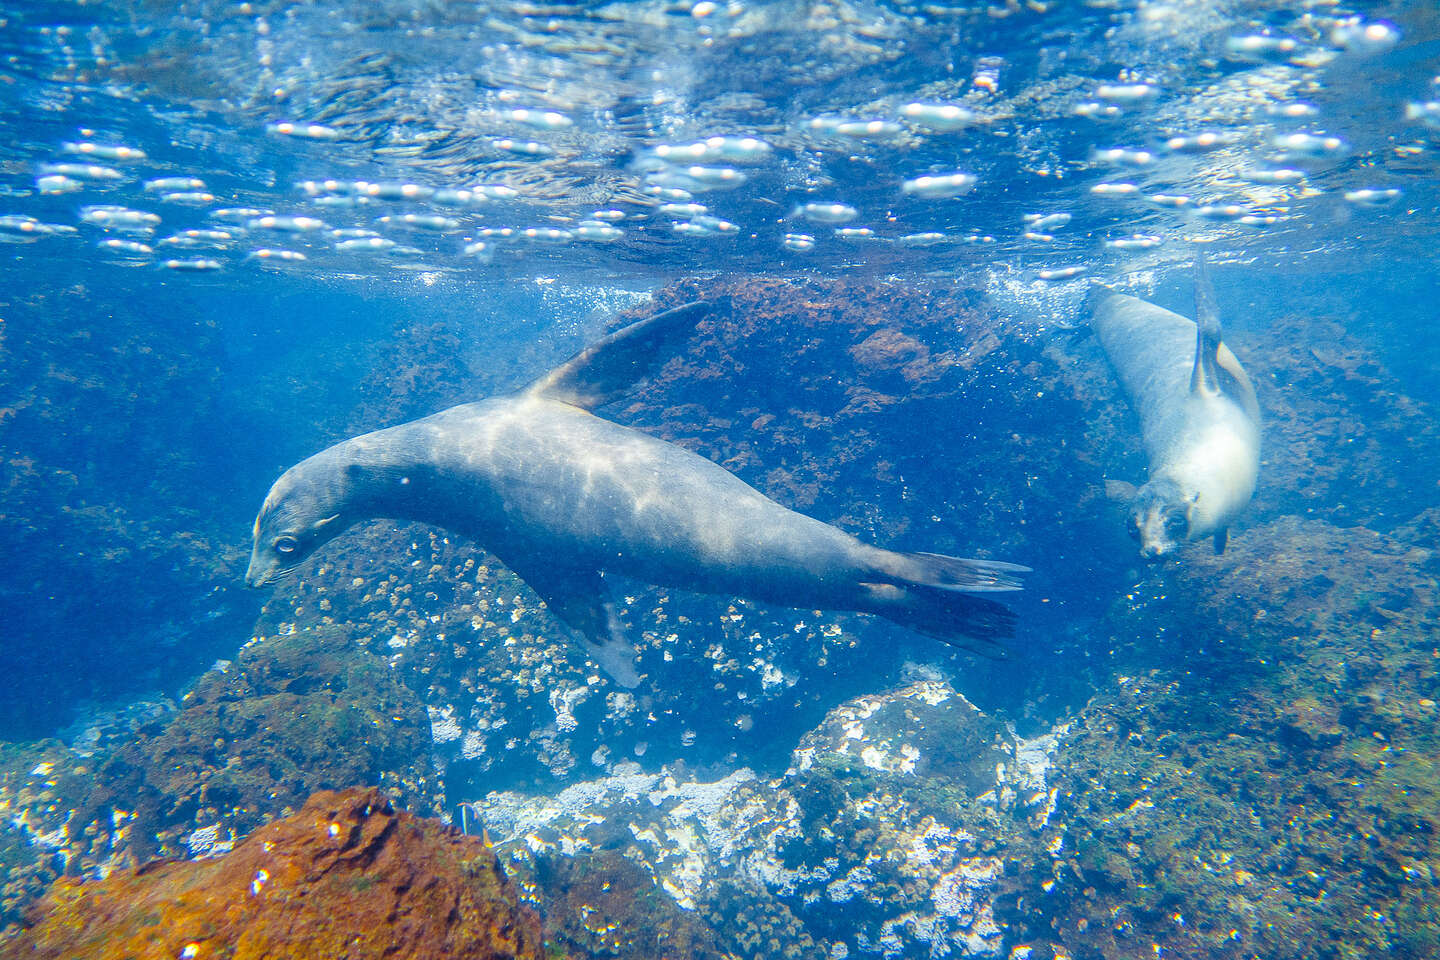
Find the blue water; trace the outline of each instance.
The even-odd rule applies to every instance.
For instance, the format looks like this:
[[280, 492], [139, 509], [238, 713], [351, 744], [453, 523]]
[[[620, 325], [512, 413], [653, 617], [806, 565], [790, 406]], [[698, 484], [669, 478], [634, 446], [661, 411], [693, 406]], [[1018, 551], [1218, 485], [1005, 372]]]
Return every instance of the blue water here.
[[[964, 4], [630, 3], [554, 7], [393, 3], [216, 3], [0, 4], [0, 508], [0, 739], [56, 736], [130, 701], [179, 696], [216, 660], [231, 658], [255, 632], [268, 593], [243, 587], [252, 520], [269, 484], [285, 467], [342, 438], [522, 385], [605, 331], [607, 319], [675, 281], [738, 282], [752, 276], [974, 293], [1000, 319], [1008, 350], [1064, 366], [1099, 362], [1083, 335], [1085, 292], [1102, 281], [1188, 315], [1196, 249], [1210, 260], [1227, 337], [1241, 357], [1283, 322], [1298, 356], [1319, 356], [1360, 411], [1406, 403], [1423, 418], [1440, 398], [1436, 252], [1440, 237], [1440, 15], [1432, 3], [1049, 2]], [[877, 675], [812, 677], [796, 697], [786, 738], [730, 733], [698, 751], [699, 764], [783, 764], [794, 739], [844, 698], [895, 685], [907, 660], [934, 660], [969, 678], [967, 697], [1036, 733], [1084, 703], [1109, 640], [1088, 628], [1146, 573], [1130, 553], [1119, 510], [1092, 496], [1073, 512], [1028, 513], [1025, 470], [969, 476], [973, 460], [1021, 437], [1029, 458], [1062, 460], [1085, 443], [1079, 414], [1028, 402], [1037, 387], [1022, 374], [991, 375], [969, 407], [923, 393], [899, 415], [880, 415], [869, 457], [892, 464], [882, 484], [867, 461], [793, 505], [868, 539], [899, 529], [899, 545], [1031, 564], [1014, 651], [978, 680], [966, 657], [886, 624], [874, 628]], [[1431, 454], [1396, 445], [1388, 490], [1356, 489], [1354, 502], [1308, 504], [1285, 483], [1265, 489], [1233, 535], [1278, 516], [1311, 514], [1387, 532], [1440, 501]], [[809, 401], [760, 355], [724, 382], [675, 387], [650, 403], [726, 421], [742, 446], [752, 407], [783, 417]], [[796, 424], [796, 451], [764, 446], [735, 472], [783, 502], [795, 492], [770, 471], [804, 464], [805, 430]], [[1076, 499], [1100, 477], [1143, 479], [1137, 435], [1118, 462], [1076, 466]], [[728, 431], [645, 422], [641, 426], [718, 456]], [[1362, 345], [1383, 378], [1347, 378], [1335, 331]], [[677, 694], [659, 728], [674, 736], [698, 723]], [[1263, 399], [1289, 403], [1283, 369], [1258, 386]], [[674, 684], [706, 682], [694, 663], [675, 666]], [[1343, 428], [1323, 456], [1347, 457]], [[840, 363], [850, 343], [820, 342]], [[1210, 654], [1162, 648], [1156, 659]]]

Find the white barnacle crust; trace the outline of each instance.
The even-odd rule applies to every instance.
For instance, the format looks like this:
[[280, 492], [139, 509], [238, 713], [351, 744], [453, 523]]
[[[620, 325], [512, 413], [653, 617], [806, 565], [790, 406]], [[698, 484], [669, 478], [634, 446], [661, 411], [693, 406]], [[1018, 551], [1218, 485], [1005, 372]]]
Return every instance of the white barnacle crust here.
[[[933, 670], [915, 669], [918, 680], [898, 690], [856, 698], [837, 707], [796, 746], [785, 774], [767, 781], [744, 769], [712, 781], [691, 780], [666, 768], [648, 773], [635, 763], [615, 763], [609, 776], [572, 785], [552, 796], [492, 792], [474, 807], [504, 855], [524, 861], [538, 852], [566, 855], [593, 847], [623, 831], [633, 855], [655, 878], [656, 885], [684, 909], [702, 909], [725, 884], [753, 884], [776, 896], [814, 905], [853, 904], [869, 917], [834, 957], [853, 951], [932, 956], [993, 956], [1003, 940], [995, 915], [1002, 865], [970, 822], [940, 819], [911, 805], [916, 793], [962, 785], [969, 800], [1012, 812], [1059, 856], [1065, 827], [1050, 822], [1058, 793], [1045, 783], [1051, 757], [1063, 741], [1064, 729], [1024, 740], [978, 710]], [[858, 767], [866, 773], [861, 780], [846, 780], [843, 818], [875, 826], [875, 839], [856, 846], [815, 823], [805, 804], [812, 778], [851, 777]], [[935, 740], [968, 744], [975, 757], [958, 765], [948, 759], [943, 770], [928, 769], [926, 753]], [[916, 892], [899, 899], [887, 892], [898, 888]]]

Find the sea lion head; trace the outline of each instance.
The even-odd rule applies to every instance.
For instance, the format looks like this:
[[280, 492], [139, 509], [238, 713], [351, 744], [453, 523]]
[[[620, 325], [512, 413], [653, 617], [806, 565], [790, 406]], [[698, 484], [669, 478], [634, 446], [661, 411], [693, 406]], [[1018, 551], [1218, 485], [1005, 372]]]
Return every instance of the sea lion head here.
[[339, 464], [332, 448], [291, 467], [271, 487], [254, 524], [252, 553], [245, 579], [249, 586], [258, 587], [274, 581], [293, 569], [350, 525], [347, 515], [352, 483], [347, 471]]
[[1159, 560], [1172, 553], [1190, 537], [1190, 512], [1197, 497], [1187, 495], [1180, 485], [1171, 479], [1165, 478], [1152, 481], [1141, 487], [1132, 502], [1128, 526], [1130, 534], [1140, 545], [1141, 556], [1148, 560]]

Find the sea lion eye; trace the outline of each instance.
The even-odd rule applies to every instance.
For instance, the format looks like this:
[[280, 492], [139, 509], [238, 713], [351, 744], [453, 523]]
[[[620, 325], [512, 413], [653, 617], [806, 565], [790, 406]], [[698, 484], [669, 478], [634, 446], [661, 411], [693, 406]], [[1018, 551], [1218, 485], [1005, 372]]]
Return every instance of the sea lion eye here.
[[1166, 531], [1172, 535], [1178, 535], [1184, 533], [1188, 525], [1185, 516], [1176, 514], [1169, 517], [1166, 522]]
[[1141, 538], [1141, 522], [1133, 517], [1127, 526], [1130, 537], [1138, 542]]
[[275, 550], [281, 553], [289, 554], [294, 552], [299, 546], [298, 540], [291, 536], [283, 535], [276, 538], [273, 544]]

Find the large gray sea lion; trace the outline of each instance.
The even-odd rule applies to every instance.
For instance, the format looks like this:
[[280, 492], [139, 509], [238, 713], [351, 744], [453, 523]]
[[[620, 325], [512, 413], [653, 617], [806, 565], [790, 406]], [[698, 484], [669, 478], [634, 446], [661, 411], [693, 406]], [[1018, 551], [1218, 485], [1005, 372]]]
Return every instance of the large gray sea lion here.
[[1202, 261], [1197, 261], [1196, 298], [1198, 322], [1138, 299], [1100, 288], [1092, 294], [1092, 325], [1140, 419], [1144, 446], [1149, 460], [1149, 478], [1133, 498], [1129, 527], [1146, 559], [1164, 558], [1185, 541], [1213, 535], [1216, 553], [1224, 551], [1229, 525], [1250, 501], [1256, 485], [1259, 462], [1259, 409], [1252, 383], [1234, 355], [1223, 342], [1213, 293]]
[[518, 393], [454, 407], [425, 418], [343, 441], [291, 467], [273, 484], [255, 522], [247, 583], [256, 587], [275, 580], [358, 520], [385, 517], [435, 524], [477, 540], [521, 576], [560, 619], [583, 635], [586, 651], [622, 684], [637, 684], [633, 646], [623, 638], [602, 579], [602, 571], [693, 591], [741, 595], [777, 605], [871, 612], [951, 642], [1007, 636], [1014, 618], [1004, 606], [973, 594], [1018, 589], [1022, 565], [921, 553], [901, 553], [868, 545], [834, 527], [785, 508], [710, 461], [677, 446], [593, 415], [591, 410], [619, 397], [669, 347], [686, 336], [708, 305], [691, 303], [628, 326], [590, 347]]

